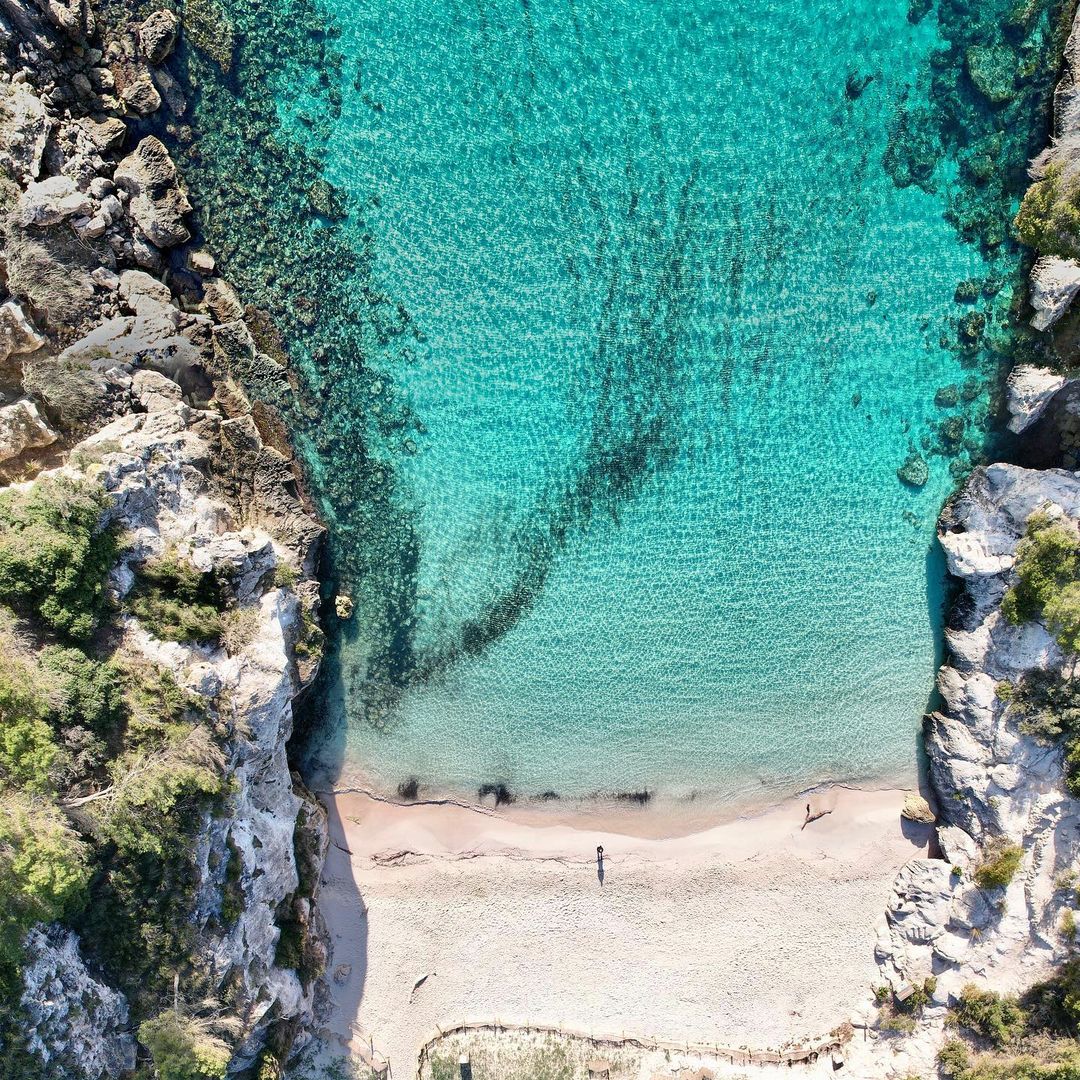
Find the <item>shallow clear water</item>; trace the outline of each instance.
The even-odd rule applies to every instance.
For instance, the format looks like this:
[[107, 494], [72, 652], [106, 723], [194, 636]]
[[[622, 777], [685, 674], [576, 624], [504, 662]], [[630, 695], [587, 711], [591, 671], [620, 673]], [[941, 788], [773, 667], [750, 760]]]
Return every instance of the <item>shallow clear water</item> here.
[[[896, 186], [882, 163], [901, 103], [910, 107], [931, 50], [942, 45], [933, 16], [912, 26], [905, 8], [857, 0], [774, 0], [768, 4], [581, 0], [333, 0], [344, 75], [339, 115], [320, 129], [325, 178], [352, 199], [352, 217], [333, 229], [364, 251], [372, 286], [398, 315], [366, 338], [364, 393], [352, 392], [340, 455], [308, 442], [313, 481], [333, 522], [363, 554], [365, 573], [343, 573], [357, 613], [340, 634], [323, 691], [329, 715], [312, 753], [334, 772], [343, 766], [389, 788], [412, 775], [425, 785], [471, 790], [497, 780], [522, 793], [701, 792], [732, 800], [784, 792], [826, 779], [910, 779], [919, 720], [932, 689], [944, 581], [933, 543], [935, 515], [955, 483], [949, 462], [981, 448], [994, 358], [957, 348], [957, 284], [992, 267], [943, 217], [957, 174], [948, 158], [938, 164], [939, 193]], [[365, 443], [364, 471], [394, 482], [373, 496], [349, 491], [349, 440]], [[899, 482], [895, 471], [916, 448], [929, 459], [929, 482], [918, 491]], [[307, 140], [294, 86], [278, 95], [286, 131]], [[965, 416], [967, 434], [943, 445], [936, 429], [946, 416]], [[967, 400], [942, 411], [935, 390], [967, 381]], [[995, 274], [1016, 271], [1015, 250], [994, 257]], [[1008, 296], [977, 303], [999, 322]], [[367, 527], [382, 514], [395, 528]]]

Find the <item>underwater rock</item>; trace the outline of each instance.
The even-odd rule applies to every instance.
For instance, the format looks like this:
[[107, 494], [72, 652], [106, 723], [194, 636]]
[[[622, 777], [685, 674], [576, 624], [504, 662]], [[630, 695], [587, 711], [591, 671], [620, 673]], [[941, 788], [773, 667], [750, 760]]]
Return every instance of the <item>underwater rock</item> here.
[[978, 341], [982, 335], [986, 324], [986, 318], [983, 313], [976, 311], [971, 311], [960, 320], [958, 331], [961, 341], [968, 344], [972, 344]]
[[1006, 385], [1006, 402], [1010, 417], [1007, 426], [1010, 431], [1020, 434], [1032, 425], [1042, 414], [1050, 400], [1067, 381], [1065, 377], [1049, 370], [1027, 365], [1019, 365], [1011, 372]]
[[1003, 104], [1012, 98], [1015, 88], [1015, 69], [1016, 63], [1013, 51], [1003, 46], [984, 46], [974, 45], [968, 49], [965, 57], [968, 73], [974, 85], [993, 105]]
[[982, 283], [977, 279], [969, 279], [959, 283], [956, 288], [954, 295], [955, 302], [960, 303], [971, 303], [976, 301], [980, 294]]
[[147, 239], [158, 247], [167, 248], [187, 241], [191, 235], [182, 218], [192, 209], [179, 184], [176, 168], [164, 145], [155, 136], [146, 136], [139, 143], [135, 150], [118, 164], [113, 177], [117, 187], [129, 194], [128, 212]]
[[872, 74], [868, 74], [861, 76], [856, 72], [851, 72], [847, 77], [845, 85], [845, 95], [848, 100], [857, 100], [876, 77]]
[[959, 389], [954, 383], [946, 386], [938, 388], [935, 393], [934, 402], [935, 406], [942, 408], [948, 408], [955, 407], [958, 403], [960, 395]]
[[1031, 272], [1030, 302], [1036, 312], [1031, 319], [1031, 326], [1040, 331], [1048, 330], [1065, 314], [1080, 288], [1080, 265], [1076, 261], [1055, 256], [1044, 256], [1037, 260]]
[[152, 13], [139, 28], [138, 33], [139, 45], [143, 55], [150, 64], [159, 65], [170, 55], [175, 45], [180, 23], [175, 13], [167, 9], [162, 9]]
[[921, 455], [913, 451], [907, 457], [901, 467], [897, 469], [897, 476], [904, 483], [914, 487], [923, 487], [929, 479], [929, 471], [927, 463]]

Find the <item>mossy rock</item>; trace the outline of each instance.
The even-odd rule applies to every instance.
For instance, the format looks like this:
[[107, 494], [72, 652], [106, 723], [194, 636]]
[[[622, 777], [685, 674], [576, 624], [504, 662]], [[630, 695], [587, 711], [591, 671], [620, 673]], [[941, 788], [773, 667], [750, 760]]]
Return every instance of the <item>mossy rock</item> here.
[[981, 289], [981, 283], [980, 279], [969, 279], [959, 283], [956, 288], [954, 295], [955, 302], [960, 303], [973, 303], [978, 299]]
[[897, 469], [897, 476], [904, 483], [910, 486], [920, 488], [926, 484], [929, 478], [929, 471], [927, 463], [921, 455], [913, 451], [907, 457], [901, 467]]
[[333, 185], [320, 176], [311, 186], [308, 191], [308, 198], [312, 208], [319, 215], [331, 221], [342, 221], [349, 215], [345, 196]]
[[1014, 95], [1016, 83], [1016, 65], [1014, 53], [1004, 46], [972, 46], [966, 52], [966, 62], [968, 73], [974, 85], [991, 104], [1000, 105], [1009, 101]]
[[960, 393], [959, 389], [954, 383], [946, 386], [938, 388], [935, 394], [934, 402], [936, 407], [943, 408], [949, 408], [954, 407], [958, 404]]
[[235, 32], [232, 24], [218, 0], [185, 0], [182, 9], [182, 22], [183, 32], [188, 42], [205, 54], [219, 67], [223, 74], [228, 74], [233, 66], [235, 47]]
[[986, 323], [986, 318], [984, 314], [976, 311], [971, 311], [961, 319], [958, 327], [960, 340], [967, 345], [977, 342], [982, 336]]

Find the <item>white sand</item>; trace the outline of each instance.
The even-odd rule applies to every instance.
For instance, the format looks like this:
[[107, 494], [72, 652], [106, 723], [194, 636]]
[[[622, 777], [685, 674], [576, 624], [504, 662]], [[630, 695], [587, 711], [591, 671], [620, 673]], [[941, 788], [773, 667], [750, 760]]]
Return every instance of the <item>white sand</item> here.
[[[331, 817], [331, 845], [321, 903], [333, 941], [332, 969], [350, 963], [353, 971], [344, 983], [331, 982], [335, 1006], [328, 1026], [336, 1040], [356, 1051], [373, 1044], [403, 1080], [412, 1075], [418, 1048], [440, 1024], [483, 1019], [568, 1025], [590, 1031], [764, 1048], [823, 1034], [846, 1019], [873, 983], [873, 940], [898, 867], [925, 848], [926, 829], [910, 840], [901, 831], [902, 792], [834, 788], [812, 795], [813, 809], [834, 811], [803, 828], [806, 797], [680, 838], [634, 837], [625, 832], [671, 833], [673, 823], [630, 809], [579, 829], [552, 816], [499, 813], [450, 805], [398, 805], [355, 794], [323, 797]], [[605, 847], [605, 881], [598, 881], [595, 845]]]

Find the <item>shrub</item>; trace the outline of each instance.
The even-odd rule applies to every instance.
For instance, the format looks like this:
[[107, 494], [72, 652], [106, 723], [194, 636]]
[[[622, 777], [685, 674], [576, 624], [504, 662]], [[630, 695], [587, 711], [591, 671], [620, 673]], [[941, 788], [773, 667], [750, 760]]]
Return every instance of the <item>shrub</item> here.
[[[1080, 569], [1080, 542], [1074, 529], [1051, 520], [1046, 514], [1037, 512], [1028, 519], [1025, 536], [1018, 546], [1015, 567], [1017, 582], [1007, 590], [1002, 602], [1002, 612], [1008, 621], [1018, 624], [1043, 615], [1046, 605], [1060, 603], [1059, 596], [1068, 586], [1077, 582]], [[1059, 615], [1070, 616], [1072, 606], [1071, 602], [1065, 604]]]
[[139, 570], [139, 578], [127, 602], [128, 610], [140, 620], [151, 634], [163, 641], [218, 643], [223, 630], [222, 612], [225, 606], [222, 587], [213, 574], [201, 572], [189, 562], [172, 553], [146, 564]]
[[970, 984], [963, 988], [958, 1004], [952, 1014], [952, 1019], [960, 1025], [986, 1038], [999, 1048], [1016, 1041], [1024, 1032], [1027, 1026], [1027, 1014], [1015, 998], [1002, 996], [993, 991], [984, 991]]
[[1033, 184], [1028, 188], [1014, 222], [1017, 236], [1022, 243], [1041, 254], [1075, 258], [1080, 256], [1080, 185], [1064, 178], [1062, 164], [1055, 162], [1048, 167], [1043, 179]]
[[945, 1077], [952, 1079], [962, 1077], [968, 1068], [970, 1063], [969, 1053], [965, 1044], [960, 1039], [948, 1039], [944, 1044], [938, 1055], [938, 1062]]
[[89, 484], [62, 479], [47, 479], [36, 482], [28, 491], [9, 490], [0, 493], [0, 601], [33, 618], [37, 617], [57, 632], [79, 640], [88, 637], [97, 624], [105, 603], [105, 578], [118, 556], [119, 546], [114, 531], [98, 527], [109, 500], [104, 491]]
[[220, 1039], [214, 1036], [196, 1020], [183, 1018], [170, 1010], [140, 1024], [137, 1036], [150, 1052], [159, 1080], [224, 1080], [231, 1055], [228, 1046]]
[[33, 923], [52, 921], [71, 913], [81, 903], [89, 878], [87, 846], [80, 840], [58, 808], [47, 800], [30, 798], [17, 792], [8, 791], [0, 795], [0, 968], [9, 971], [18, 963], [23, 938]]
[[975, 881], [982, 889], [1005, 888], [1011, 882], [1022, 860], [1023, 850], [1020, 846], [1010, 842], [1004, 838], [998, 838], [989, 845], [984, 854], [984, 858], [975, 871]]
[[51, 645], [40, 652], [40, 666], [52, 684], [52, 716], [55, 723], [62, 727], [81, 725], [100, 735], [109, 735], [122, 720], [124, 711], [122, 675], [115, 665], [93, 659], [77, 649]]

